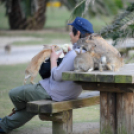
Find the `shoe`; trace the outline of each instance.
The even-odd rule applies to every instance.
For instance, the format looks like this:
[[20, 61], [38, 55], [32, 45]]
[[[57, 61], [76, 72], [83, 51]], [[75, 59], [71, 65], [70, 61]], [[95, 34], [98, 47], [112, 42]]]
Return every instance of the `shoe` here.
[[0, 133], [5, 133], [1, 127], [0, 128]]

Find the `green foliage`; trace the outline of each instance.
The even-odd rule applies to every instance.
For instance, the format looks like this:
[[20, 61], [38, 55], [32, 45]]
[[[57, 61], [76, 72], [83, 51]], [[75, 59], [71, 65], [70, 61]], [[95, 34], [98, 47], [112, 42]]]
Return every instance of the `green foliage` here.
[[123, 5], [122, 0], [114, 0], [114, 1], [119, 8], [123, 8]]
[[86, 0], [83, 0], [81, 1], [76, 5], [71, 14], [71, 16], [73, 19], [77, 16], [82, 16], [83, 11], [84, 12], [86, 4], [85, 6], [85, 4]]
[[106, 15], [106, 16], [109, 15], [116, 15], [119, 11], [122, 8], [126, 5], [127, 1], [125, 2], [120, 1], [122, 0], [81, 0], [83, 1], [79, 0], [78, 0], [74, 9], [73, 10], [71, 15], [74, 17], [78, 16], [82, 16], [84, 12], [87, 12], [88, 16], [91, 16], [89, 17], [93, 16]]
[[131, 3], [126, 9], [125, 11], [124, 9], [124, 12], [118, 15], [117, 16], [113, 22], [112, 23], [112, 24], [105, 27], [100, 31], [100, 34], [105, 38], [112, 38], [114, 40], [115, 40], [114, 46], [115, 45], [116, 45], [118, 41], [118, 39], [119, 41], [121, 37], [122, 41], [124, 38], [124, 40], [129, 37], [130, 37], [130, 38], [134, 36], [134, 22], [133, 18], [134, 14], [134, 3]]

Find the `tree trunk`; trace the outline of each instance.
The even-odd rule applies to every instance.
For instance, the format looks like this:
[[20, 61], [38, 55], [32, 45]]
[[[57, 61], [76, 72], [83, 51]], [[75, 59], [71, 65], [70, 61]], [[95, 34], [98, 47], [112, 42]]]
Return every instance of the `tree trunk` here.
[[45, 18], [46, 6], [47, 0], [38, 0], [38, 9], [32, 16], [28, 17], [23, 17], [23, 15], [21, 11], [21, 7], [19, 1], [20, 0], [12, 0], [11, 8], [11, 12], [9, 13], [8, 14], [10, 29], [17, 30], [17, 29], [30, 30], [35, 30], [42, 29], [45, 23], [46, 17]]

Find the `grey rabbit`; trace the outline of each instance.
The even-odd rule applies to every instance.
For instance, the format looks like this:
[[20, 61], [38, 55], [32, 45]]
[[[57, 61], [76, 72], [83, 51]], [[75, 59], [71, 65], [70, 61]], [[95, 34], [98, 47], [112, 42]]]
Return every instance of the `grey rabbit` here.
[[74, 63], [74, 68], [75, 70], [73, 71], [79, 71], [83, 72], [84, 70], [84, 72], [91, 71], [94, 69], [94, 62], [92, 57], [91, 57], [89, 52], [82, 53], [82, 46], [80, 52], [75, 51], [77, 55], [75, 58]]

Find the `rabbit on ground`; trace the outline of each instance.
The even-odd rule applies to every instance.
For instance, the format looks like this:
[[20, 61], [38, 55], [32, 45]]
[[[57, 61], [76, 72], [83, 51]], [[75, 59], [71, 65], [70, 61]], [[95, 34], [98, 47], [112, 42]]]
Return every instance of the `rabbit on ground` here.
[[11, 52], [11, 44], [7, 44], [6, 46], [5, 44], [5, 48], [4, 46], [5, 53], [10, 54]]
[[[24, 84], [26, 84], [26, 80], [31, 77], [30, 83], [31, 82], [33, 84], [35, 83], [33, 81], [34, 79], [37, 75], [41, 65], [46, 59], [50, 57], [51, 51], [51, 47], [47, 47], [49, 48], [46, 48], [41, 51], [36, 55], [34, 56], [29, 64], [26, 69], [25, 72]], [[53, 45], [55, 49], [55, 51], [61, 50], [60, 49], [57, 45]]]

